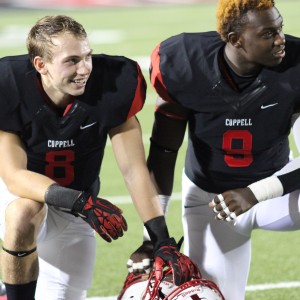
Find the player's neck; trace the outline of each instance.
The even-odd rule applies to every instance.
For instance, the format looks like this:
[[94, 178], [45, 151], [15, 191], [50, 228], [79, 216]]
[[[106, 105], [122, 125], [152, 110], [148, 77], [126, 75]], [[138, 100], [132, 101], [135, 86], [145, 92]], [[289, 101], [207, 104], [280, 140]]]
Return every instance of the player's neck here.
[[72, 97], [69, 95], [63, 94], [55, 89], [50, 85], [48, 86], [44, 80], [42, 79], [44, 78], [40, 78], [41, 85], [44, 92], [47, 98], [48, 102], [50, 102], [55, 106], [59, 108], [63, 108], [67, 107], [67, 105], [73, 101]]
[[261, 66], [255, 65], [248, 61], [244, 58], [237, 52], [241, 50], [232, 49], [231, 45], [227, 44], [224, 49], [223, 54], [224, 52], [224, 58], [229, 67], [231, 68], [234, 73], [241, 77], [252, 77], [256, 75], [260, 72], [261, 68]]

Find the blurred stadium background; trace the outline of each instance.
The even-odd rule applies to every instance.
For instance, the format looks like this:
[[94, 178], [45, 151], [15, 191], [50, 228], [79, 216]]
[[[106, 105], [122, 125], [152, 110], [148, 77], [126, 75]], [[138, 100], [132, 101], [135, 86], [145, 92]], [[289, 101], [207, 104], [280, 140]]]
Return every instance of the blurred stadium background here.
[[135, 5], [158, 4], [185, 4], [194, 3], [213, 2], [213, 0], [1, 0], [0, 5], [11, 7], [18, 7], [37, 8], [72, 7], [80, 7], [95, 6], [93, 7], [100, 6], [122, 6]]
[[[49, 14], [66, 14], [72, 16], [84, 25], [88, 32], [94, 53], [102, 53], [128, 56], [139, 61], [148, 84], [147, 100], [143, 110], [138, 116], [142, 126], [146, 154], [148, 150], [152, 122], [155, 94], [149, 83], [148, 76], [149, 57], [152, 50], [160, 41], [172, 35], [183, 32], [215, 30], [215, 6], [216, 0], [0, 0], [0, 57], [10, 55], [22, 54], [26, 52], [25, 43], [27, 32], [37, 19]], [[300, 300], [300, 268], [298, 255], [299, 241], [299, 232], [279, 233], [256, 231], [253, 234], [253, 257], [247, 290], [247, 300], [276, 300], [283, 299]], [[123, 210], [129, 226], [129, 230], [123, 238], [108, 244], [99, 238], [97, 240], [98, 249], [93, 284], [87, 296], [91, 297], [108, 296], [117, 295], [121, 288], [126, 275], [126, 263], [129, 256], [141, 241], [142, 225], [131, 203], [124, 183], [113, 157], [112, 149], [108, 143], [101, 173], [102, 183], [101, 196], [119, 205]], [[181, 222], [181, 208], [180, 199], [180, 180], [185, 148], [185, 144], [180, 151], [177, 165], [173, 200], [169, 208], [167, 219], [171, 234], [178, 240], [182, 235]], [[300, 26], [299, 22], [300, 0], [277, 0], [276, 2], [284, 18], [285, 23], [284, 32], [300, 36]], [[294, 148], [294, 155], [298, 155]], [[117, 299], [113, 297], [106, 299]]]

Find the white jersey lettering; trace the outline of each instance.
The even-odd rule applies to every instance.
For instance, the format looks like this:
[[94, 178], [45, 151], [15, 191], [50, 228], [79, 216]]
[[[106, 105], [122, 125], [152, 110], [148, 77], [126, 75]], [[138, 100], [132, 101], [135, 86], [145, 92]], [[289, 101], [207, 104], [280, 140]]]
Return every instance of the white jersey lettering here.
[[75, 146], [75, 144], [73, 140], [73, 139], [69, 140], [62, 140], [64, 141], [58, 140], [48, 140], [48, 147], [51, 148], [67, 148]]
[[250, 119], [225, 119], [225, 126], [230, 126], [228, 127], [237, 126], [252, 126], [252, 119], [248, 118]]

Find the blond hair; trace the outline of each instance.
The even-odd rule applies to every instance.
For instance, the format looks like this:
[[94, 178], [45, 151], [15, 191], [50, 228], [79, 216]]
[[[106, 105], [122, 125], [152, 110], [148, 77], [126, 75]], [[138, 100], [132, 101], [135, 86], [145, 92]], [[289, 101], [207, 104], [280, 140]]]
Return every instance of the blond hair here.
[[46, 16], [38, 20], [34, 26], [31, 29], [28, 35], [26, 43], [28, 52], [31, 61], [32, 63], [35, 56], [40, 56], [49, 61], [53, 60], [52, 59], [52, 50], [54, 45], [52, 42], [52, 38], [57, 36], [60, 34], [68, 33], [78, 38], [83, 38], [87, 37], [86, 32], [82, 25], [70, 17], [62, 15], [55, 16]]
[[216, 14], [217, 21], [216, 28], [221, 37], [223, 41], [228, 41], [228, 34], [234, 31], [238, 32], [246, 24], [248, 20], [246, 13], [251, 10], [263, 10], [268, 9], [274, 7], [275, 3], [274, 0], [219, 0], [218, 2]]

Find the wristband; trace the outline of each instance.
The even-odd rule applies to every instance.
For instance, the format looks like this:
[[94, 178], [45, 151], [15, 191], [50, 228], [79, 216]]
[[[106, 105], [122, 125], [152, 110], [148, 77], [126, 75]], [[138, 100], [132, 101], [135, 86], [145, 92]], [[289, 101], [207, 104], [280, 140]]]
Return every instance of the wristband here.
[[169, 202], [171, 198], [171, 196], [167, 195], [158, 195], [160, 201], [164, 214], [165, 215], [166, 215], [168, 208]]
[[[166, 215], [168, 208], [169, 201], [171, 198], [171, 196], [165, 195], [158, 195], [160, 201], [164, 214], [165, 215]], [[143, 241], [149, 241], [151, 240], [149, 234], [147, 230], [144, 225], [143, 232]]]
[[278, 197], [283, 195], [284, 190], [282, 184], [279, 179], [275, 176], [271, 176], [256, 182], [247, 186], [252, 191], [258, 202], [264, 201], [270, 199]]
[[169, 234], [165, 219], [165, 217], [163, 216], [158, 216], [144, 223], [144, 225], [148, 233], [153, 244], [154, 245], [158, 242], [169, 238]]
[[55, 183], [51, 185], [50, 185], [46, 191], [45, 194], [45, 202], [49, 205], [59, 207], [61, 208], [72, 209], [74, 204], [82, 192], [64, 187], [63, 187], [56, 183]]
[[145, 226], [143, 228], [143, 241], [151, 241], [151, 239], [147, 230]]

